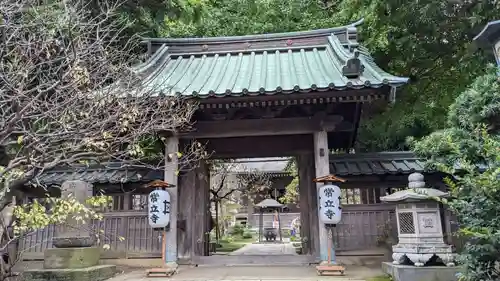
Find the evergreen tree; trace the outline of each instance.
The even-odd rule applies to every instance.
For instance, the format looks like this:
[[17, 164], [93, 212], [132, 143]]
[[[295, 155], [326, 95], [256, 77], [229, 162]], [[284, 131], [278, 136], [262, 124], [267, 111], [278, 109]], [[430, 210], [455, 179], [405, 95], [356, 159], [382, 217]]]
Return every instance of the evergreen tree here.
[[477, 78], [469, 88], [457, 97], [449, 109], [447, 123], [447, 128], [433, 133], [416, 142], [412, 142], [416, 153], [429, 159], [430, 167], [446, 173], [452, 176], [447, 181], [453, 199], [445, 202], [456, 215], [460, 226], [460, 233], [466, 237], [468, 242], [460, 256], [460, 260], [465, 266], [465, 271], [461, 280], [468, 281], [482, 280], [487, 281], [499, 280], [500, 276], [498, 265], [500, 261], [500, 208], [500, 136], [499, 132], [500, 124], [500, 84], [495, 68], [490, 68], [487, 74]]

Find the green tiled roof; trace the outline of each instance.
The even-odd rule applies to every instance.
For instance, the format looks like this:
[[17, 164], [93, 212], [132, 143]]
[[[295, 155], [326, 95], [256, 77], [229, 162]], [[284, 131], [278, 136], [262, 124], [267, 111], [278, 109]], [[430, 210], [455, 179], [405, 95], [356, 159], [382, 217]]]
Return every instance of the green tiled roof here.
[[356, 42], [356, 29], [354, 24], [348, 26], [314, 31], [234, 37], [181, 39], [148, 39], [149, 44], [157, 51], [144, 63], [136, 67], [136, 71], [144, 76], [146, 88], [165, 95], [179, 94], [193, 97], [234, 96], [350, 89], [375, 88], [386, 86], [397, 87], [406, 83], [409, 79], [391, 75], [378, 67], [365, 49]]
[[[409, 174], [414, 172], [427, 173], [434, 172], [425, 169], [425, 159], [417, 158], [412, 152], [404, 151], [402, 152], [388, 152], [330, 155], [329, 159], [330, 167], [329, 166], [330, 173], [340, 176], [386, 175], [396, 174]], [[163, 179], [163, 170], [156, 170], [147, 168], [129, 167], [125, 166], [120, 163], [108, 163], [107, 165], [86, 167], [86, 166], [56, 169], [45, 171], [30, 183], [32, 184], [53, 185], [59, 185], [68, 180], [80, 180], [95, 184], [138, 183], [150, 182], [157, 179]], [[277, 171], [283, 169], [282, 163], [277, 162], [265, 162], [263, 157], [260, 161], [255, 161], [254, 165], [248, 162], [249, 168], [255, 168], [267, 170], [272, 176], [285, 176], [289, 173]]]
[[346, 154], [330, 155], [330, 173], [340, 176], [382, 175], [399, 174], [408, 174], [416, 172], [423, 173], [428, 173], [433, 172], [426, 169], [425, 164], [425, 159], [418, 158], [412, 152], [406, 151], [404, 152], [384, 152], [372, 153]]

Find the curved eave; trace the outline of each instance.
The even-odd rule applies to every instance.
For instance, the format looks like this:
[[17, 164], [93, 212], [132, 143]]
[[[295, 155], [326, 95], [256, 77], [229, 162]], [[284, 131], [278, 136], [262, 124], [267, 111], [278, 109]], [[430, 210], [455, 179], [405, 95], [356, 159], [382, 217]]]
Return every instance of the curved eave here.
[[356, 90], [365, 89], [369, 88], [374, 89], [380, 88], [384, 86], [390, 86], [397, 87], [388, 83], [382, 83], [380, 84], [370, 84], [369, 86], [361, 85], [353, 85], [326, 87], [322, 88], [318, 87], [314, 88], [300, 88], [296, 90], [280, 90], [261, 92], [234, 92], [214, 93], [210, 93], [201, 95], [194, 93], [189, 94], [177, 92], [174, 94], [184, 96], [191, 96], [195, 98], [205, 99], [208, 98], [220, 98], [229, 97], [252, 96], [257, 96], [272, 95], [281, 94], [286, 95], [296, 93], [324, 92], [329, 91], [335, 90], [339, 91], [348, 90]]
[[318, 36], [345, 32], [347, 29], [359, 26], [364, 22], [363, 18], [355, 22], [344, 26], [322, 29], [306, 31], [288, 32], [280, 33], [260, 34], [254, 35], [232, 36], [210, 37], [177, 38], [144, 38], [143, 40], [147, 42], [171, 45], [181, 45], [204, 44], [232, 43], [261, 41], [283, 39], [294, 39], [303, 37]]
[[473, 39], [479, 47], [483, 47], [492, 43], [491, 38], [493, 35], [498, 36], [500, 35], [500, 20], [496, 20], [488, 23], [486, 25], [479, 34], [474, 37]]

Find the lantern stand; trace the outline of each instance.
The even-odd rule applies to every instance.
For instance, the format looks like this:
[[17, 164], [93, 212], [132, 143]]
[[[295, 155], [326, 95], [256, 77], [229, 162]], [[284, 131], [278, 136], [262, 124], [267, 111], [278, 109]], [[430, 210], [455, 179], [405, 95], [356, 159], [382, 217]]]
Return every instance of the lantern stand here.
[[[336, 226], [336, 224], [324, 224], [327, 231], [328, 243], [327, 242], [328, 252], [328, 259], [326, 264], [319, 264], [316, 268], [318, 275], [324, 275], [324, 273], [340, 273], [340, 275], [344, 275], [345, 271], [345, 267], [344, 266], [332, 263], [332, 248], [334, 243], [333, 238], [333, 230]], [[313, 179], [313, 182], [319, 183], [323, 183], [323, 185], [327, 185], [331, 184], [335, 182], [339, 182], [343, 183], [347, 181], [342, 178], [338, 177], [334, 175], [327, 175]]]
[[[268, 198], [255, 205], [257, 207], [260, 209], [259, 224], [259, 243], [263, 242], [262, 240], [262, 236], [266, 237], [266, 234], [268, 237], [273, 235], [274, 226], [271, 230], [266, 230], [264, 229], [263, 216], [264, 210], [267, 209], [276, 210], [277, 212], [277, 221], [278, 225], [277, 230], [276, 237], [274, 237], [274, 242], [278, 235], [281, 243], [282, 241], [281, 221], [280, 216], [280, 210], [284, 205], [273, 199]], [[273, 223], [274, 221], [274, 213], [273, 215]]]
[[[169, 229], [170, 225], [170, 221], [169, 224], [162, 228], [153, 228], [153, 230], [162, 230], [162, 237], [161, 235], [162, 242], [162, 259], [163, 263], [161, 268], [153, 268], [146, 270], [146, 277], [162, 277], [164, 276], [169, 277], [173, 275], [176, 271], [166, 267], [166, 233]], [[143, 186], [145, 189], [154, 190], [165, 190], [168, 188], [174, 187], [176, 186], [161, 180], [155, 180]]]

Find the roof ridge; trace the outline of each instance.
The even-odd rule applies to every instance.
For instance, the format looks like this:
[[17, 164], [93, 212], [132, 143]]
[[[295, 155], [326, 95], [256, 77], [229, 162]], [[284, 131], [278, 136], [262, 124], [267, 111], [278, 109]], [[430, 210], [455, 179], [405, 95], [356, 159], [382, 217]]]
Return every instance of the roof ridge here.
[[207, 37], [198, 37], [176, 38], [144, 38], [144, 42], [158, 43], [162, 44], [175, 45], [204, 44], [209, 44], [232, 43], [242, 42], [261, 41], [292, 38], [297, 38], [315, 36], [325, 36], [333, 34], [339, 34], [344, 33], [355, 28], [363, 23], [364, 19], [363, 18], [355, 22], [347, 25], [337, 27], [304, 31], [300, 31], [276, 33], [260, 34], [249, 35], [229, 36]]
[[411, 151], [385, 151], [381, 152], [357, 153], [335, 154], [330, 154], [330, 161], [341, 161], [351, 159], [366, 160], [381, 159], [388, 160], [392, 160], [421, 159], [421, 158], [417, 156]]

